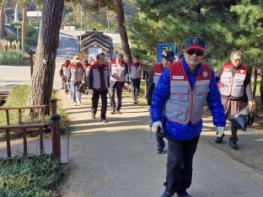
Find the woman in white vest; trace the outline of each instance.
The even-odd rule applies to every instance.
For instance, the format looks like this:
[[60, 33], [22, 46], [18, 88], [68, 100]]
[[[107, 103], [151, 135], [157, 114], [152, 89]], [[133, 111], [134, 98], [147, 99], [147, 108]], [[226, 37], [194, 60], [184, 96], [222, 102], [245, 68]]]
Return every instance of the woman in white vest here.
[[140, 91], [140, 82], [143, 69], [143, 65], [140, 62], [139, 56], [134, 56], [132, 64], [131, 63], [129, 71], [130, 70], [129, 74], [131, 82], [131, 87], [132, 95], [134, 103], [134, 104], [138, 104], [138, 98]]
[[70, 90], [70, 94], [73, 101], [73, 105], [80, 105], [81, 101], [81, 93], [79, 90], [79, 88], [81, 84], [84, 79], [85, 73], [85, 71], [78, 56], [75, 56], [72, 61], [72, 64], [69, 65], [69, 76]]
[[[118, 54], [116, 60], [114, 60], [111, 62], [110, 73], [110, 93], [109, 91], [111, 102], [112, 114], [118, 113], [119, 114], [121, 113], [120, 110], [122, 106], [122, 94], [123, 88], [125, 81], [126, 76], [128, 73], [128, 67], [127, 63], [123, 60], [123, 54], [119, 53]], [[117, 103], [116, 105], [115, 96], [117, 93]]]
[[[218, 86], [220, 91], [222, 103], [224, 107], [225, 113], [227, 115], [233, 115], [237, 114], [240, 110], [244, 108], [248, 105], [251, 111], [255, 106], [255, 104], [251, 88], [251, 84], [250, 75], [247, 67], [241, 64], [242, 60], [242, 51], [233, 50], [230, 56], [230, 62], [226, 63], [223, 65], [218, 78], [219, 79]], [[238, 149], [237, 142], [238, 141], [237, 132], [238, 128], [231, 122], [231, 135], [229, 143], [232, 149]], [[220, 144], [223, 140], [223, 136], [216, 138], [215, 142]]]

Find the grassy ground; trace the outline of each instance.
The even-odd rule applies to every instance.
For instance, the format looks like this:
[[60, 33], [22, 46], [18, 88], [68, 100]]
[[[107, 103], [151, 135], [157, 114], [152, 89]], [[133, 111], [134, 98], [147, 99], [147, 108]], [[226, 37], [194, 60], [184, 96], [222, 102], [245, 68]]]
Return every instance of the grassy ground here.
[[26, 157], [22, 156], [16, 157], [12, 159], [0, 159], [0, 196], [3, 197], [19, 197], [17, 196], [26, 197], [54, 197], [59, 196], [55, 190], [57, 183], [61, 180], [63, 173], [62, 168], [57, 161], [53, 160], [50, 155], [44, 155], [40, 156], [32, 156]]

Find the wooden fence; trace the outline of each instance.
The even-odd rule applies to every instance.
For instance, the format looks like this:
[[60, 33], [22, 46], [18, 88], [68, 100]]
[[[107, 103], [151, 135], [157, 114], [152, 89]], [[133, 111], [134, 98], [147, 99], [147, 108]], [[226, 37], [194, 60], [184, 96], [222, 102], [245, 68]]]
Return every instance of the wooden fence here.
[[[0, 133], [5, 133], [6, 146], [7, 156], [11, 158], [11, 145], [10, 140], [11, 142], [10, 132], [22, 132], [23, 140], [23, 152], [26, 156], [28, 152], [27, 145], [27, 134], [33, 130], [38, 132], [39, 136], [40, 155], [44, 153], [43, 131], [51, 129], [52, 151], [54, 157], [60, 161], [61, 154], [60, 143], [60, 117], [57, 113], [57, 108], [56, 101], [54, 98], [49, 105], [40, 105], [24, 107], [1, 107], [0, 110], [5, 111], [6, 117], [6, 125], [0, 125]], [[10, 111], [18, 111], [18, 124], [14, 125], [10, 124]], [[24, 111], [29, 111], [29, 123], [23, 123], [23, 115], [26, 113], [21, 113]], [[47, 112], [49, 112], [51, 116], [51, 120], [48, 124], [45, 117]], [[36, 114], [38, 114], [38, 120], [39, 121], [35, 122]]]

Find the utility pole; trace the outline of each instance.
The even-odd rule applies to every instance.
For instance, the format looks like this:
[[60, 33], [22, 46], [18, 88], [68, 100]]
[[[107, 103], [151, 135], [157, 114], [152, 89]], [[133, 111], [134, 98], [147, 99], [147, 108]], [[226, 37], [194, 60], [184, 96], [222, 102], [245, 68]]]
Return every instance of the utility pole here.
[[110, 30], [110, 23], [109, 19], [110, 21], [109, 16], [109, 11], [108, 10], [106, 11], [107, 19], [108, 30]]
[[[15, 5], [14, 21], [16, 23], [20, 22], [19, 21], [18, 12], [18, 4]], [[17, 23], [15, 27], [16, 27], [16, 30], [17, 42], [19, 42], [19, 26]]]
[[82, 20], [83, 14], [83, 10], [82, 1], [80, 1], [80, 27], [81, 25], [80, 30], [80, 34], [79, 39], [80, 37], [79, 44], [79, 52], [81, 52], [81, 47], [82, 43], [81, 39], [83, 24], [83, 18]]

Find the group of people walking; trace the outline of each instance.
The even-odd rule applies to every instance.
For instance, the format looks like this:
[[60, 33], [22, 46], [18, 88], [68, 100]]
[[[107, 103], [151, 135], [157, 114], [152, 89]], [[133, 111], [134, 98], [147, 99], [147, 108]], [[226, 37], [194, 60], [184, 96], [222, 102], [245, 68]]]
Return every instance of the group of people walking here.
[[[157, 146], [157, 151], [161, 154], [165, 153], [165, 144], [164, 137], [168, 142], [167, 170], [166, 173], [165, 190], [161, 197], [171, 197], [176, 193], [180, 197], [192, 197], [187, 191], [191, 184], [192, 180], [193, 157], [196, 151], [202, 128], [202, 118], [203, 108], [207, 103], [213, 117], [213, 123], [217, 129], [215, 143], [223, 143], [224, 133], [227, 116], [236, 114], [247, 105], [249, 110], [255, 109], [255, 104], [251, 89], [250, 79], [251, 77], [248, 68], [242, 64], [242, 52], [236, 50], [232, 51], [229, 62], [223, 65], [219, 72], [215, 73], [211, 67], [205, 63], [205, 41], [199, 37], [193, 37], [186, 40], [182, 56], [176, 59], [174, 52], [168, 52], [163, 54], [161, 63], [153, 66], [148, 75], [147, 82], [148, 89], [147, 94], [147, 101], [152, 122], [152, 130], [156, 132]], [[92, 97], [91, 118], [95, 120], [97, 112], [99, 97], [101, 97], [101, 112], [100, 117], [102, 122], [107, 123], [107, 98], [109, 95], [111, 110], [111, 114], [121, 114], [123, 91], [125, 83], [129, 80], [131, 83], [131, 89], [134, 104], [138, 104], [138, 98], [140, 90], [140, 83], [143, 67], [138, 56], [134, 57], [130, 65], [124, 61], [123, 54], [118, 53], [115, 59], [108, 61], [104, 53], [98, 54], [94, 63], [90, 64], [87, 61], [83, 66], [78, 57], [74, 57], [72, 61], [66, 60], [61, 67], [60, 73], [65, 91], [69, 91], [69, 94], [75, 105], [81, 104], [81, 88], [83, 81]], [[237, 140], [238, 142], [237, 132], [238, 128], [235, 124], [231, 123], [231, 135], [229, 140], [229, 144], [232, 149], [238, 149]]]
[[140, 89], [140, 82], [143, 69], [143, 66], [140, 62], [139, 56], [133, 57], [133, 61], [129, 66], [124, 60], [123, 53], [118, 53], [115, 59], [112, 60], [108, 59], [104, 53], [97, 54], [97, 56], [95, 61], [91, 64], [87, 61], [85, 61], [83, 66], [78, 56], [75, 56], [71, 62], [67, 58], [60, 68], [60, 74], [62, 81], [62, 89], [65, 89], [65, 92], [69, 92], [69, 95], [72, 100], [74, 105], [80, 105], [82, 92], [84, 92], [92, 94], [92, 100], [91, 118], [95, 120], [98, 106], [99, 98], [101, 96], [101, 112], [100, 117], [102, 122], [106, 123], [107, 121], [106, 117], [107, 109], [107, 98], [109, 95], [111, 111], [111, 114], [121, 114], [123, 91], [125, 84], [131, 81], [131, 87], [134, 104], [138, 104], [138, 100]]

